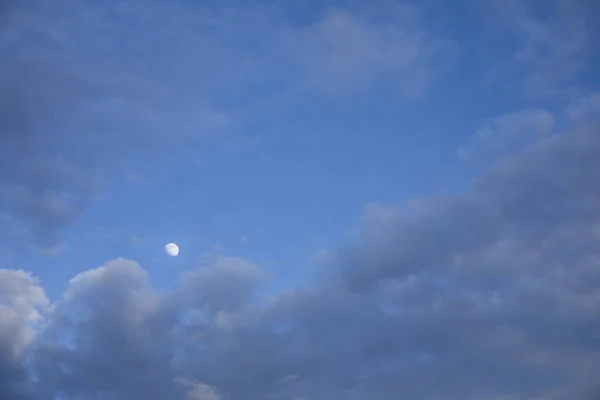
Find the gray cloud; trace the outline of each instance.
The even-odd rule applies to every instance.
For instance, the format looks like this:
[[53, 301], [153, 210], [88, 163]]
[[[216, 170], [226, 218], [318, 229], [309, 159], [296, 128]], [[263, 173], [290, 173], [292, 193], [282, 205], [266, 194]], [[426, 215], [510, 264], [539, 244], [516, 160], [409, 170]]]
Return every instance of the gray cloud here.
[[0, 270], [0, 398], [13, 399], [28, 398], [28, 390], [27, 373], [24, 367], [24, 362], [27, 356], [27, 349], [35, 335], [35, 329], [49, 305], [43, 290], [30, 275], [22, 271]]
[[145, 271], [133, 261], [120, 259], [78, 275], [53, 310], [45, 310], [44, 324], [32, 343], [23, 340], [33, 308], [47, 303], [40, 287], [23, 273], [3, 271], [21, 284], [0, 285], [0, 297], [5, 315], [13, 309], [21, 317], [2, 318], [0, 349], [22, 349], [2, 364], [4, 391], [25, 383], [25, 377], [38, 377], [25, 386], [36, 400], [58, 395], [80, 399], [173, 398], [204, 399], [388, 399], [397, 396], [426, 399], [594, 399], [600, 359], [599, 312], [600, 274], [600, 138], [597, 127], [588, 127], [553, 135], [508, 156], [480, 177], [461, 197], [419, 199], [404, 207], [370, 205], [359, 241], [335, 254], [328, 275], [304, 290], [289, 291], [261, 301], [257, 296], [267, 276], [248, 261], [225, 257], [208, 257], [199, 270], [183, 276], [180, 288], [169, 293], [155, 291]]

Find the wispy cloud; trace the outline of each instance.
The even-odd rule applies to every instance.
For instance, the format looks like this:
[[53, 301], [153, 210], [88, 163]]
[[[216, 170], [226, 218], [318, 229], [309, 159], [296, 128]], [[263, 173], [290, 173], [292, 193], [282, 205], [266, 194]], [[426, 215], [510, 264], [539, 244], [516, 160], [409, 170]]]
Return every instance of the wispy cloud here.
[[498, 67], [519, 74], [523, 77], [521, 89], [530, 97], [546, 96], [568, 91], [579, 73], [588, 68], [587, 56], [596, 49], [597, 42], [590, 27], [591, 21], [587, 14], [585, 2], [575, 1], [559, 1], [539, 2], [524, 0], [513, 0], [502, 2], [493, 2], [492, 8], [501, 31], [505, 38], [504, 42], [511, 42], [515, 39], [516, 46], [511, 60]]
[[342, 9], [330, 9], [316, 19], [300, 24], [287, 19], [283, 8], [253, 5], [221, 7], [169, 3], [128, 1], [103, 3], [83, 2], [74, 7], [59, 2], [50, 7], [40, 2], [16, 6], [10, 21], [10, 31], [1, 38], [4, 44], [15, 49], [6, 59], [2, 83], [2, 148], [8, 156], [2, 159], [13, 171], [9, 176], [19, 181], [2, 187], [8, 197], [3, 202], [4, 210], [18, 206], [40, 236], [48, 238], [55, 231], [76, 218], [98, 186], [110, 184], [109, 176], [126, 171], [132, 176], [147, 168], [145, 153], [168, 154], [169, 150], [180, 153], [193, 142], [216, 137], [222, 148], [233, 150], [257, 141], [240, 133], [247, 124], [291, 109], [300, 102], [309, 102], [324, 95], [341, 95], [391, 85], [405, 98], [422, 97], [433, 80], [454, 61], [456, 46], [452, 41], [429, 34], [422, 25], [416, 8], [390, 7], [373, 15]]
[[322, 20], [293, 32], [290, 48], [290, 53], [299, 60], [304, 68], [307, 83], [311, 85], [313, 90], [327, 94], [343, 94], [377, 84], [394, 85], [399, 92], [408, 97], [420, 97], [437, 74], [453, 63], [456, 57], [457, 43], [430, 35], [421, 25], [415, 8], [393, 8], [384, 16], [366, 17], [341, 9], [331, 9]]
[[536, 142], [540, 139], [553, 133], [556, 123], [552, 114], [544, 109], [526, 109], [520, 111], [508, 113], [495, 117], [487, 121], [478, 128], [473, 136], [470, 145], [459, 148], [459, 155], [463, 160], [473, 162], [492, 162], [505, 154]]
[[567, 108], [567, 112], [570, 119], [575, 121], [583, 119], [592, 119], [597, 118], [600, 114], [600, 93], [593, 93], [586, 96], [582, 96], [575, 99], [571, 101]]

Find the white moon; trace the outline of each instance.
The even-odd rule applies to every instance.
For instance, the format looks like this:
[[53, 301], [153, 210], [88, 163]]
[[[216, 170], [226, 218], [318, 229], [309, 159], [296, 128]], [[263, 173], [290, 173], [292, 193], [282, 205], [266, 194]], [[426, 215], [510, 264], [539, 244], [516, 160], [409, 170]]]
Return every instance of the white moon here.
[[178, 255], [179, 251], [179, 247], [174, 243], [167, 243], [169, 244], [165, 245], [165, 250], [168, 255], [173, 256], [173, 257]]

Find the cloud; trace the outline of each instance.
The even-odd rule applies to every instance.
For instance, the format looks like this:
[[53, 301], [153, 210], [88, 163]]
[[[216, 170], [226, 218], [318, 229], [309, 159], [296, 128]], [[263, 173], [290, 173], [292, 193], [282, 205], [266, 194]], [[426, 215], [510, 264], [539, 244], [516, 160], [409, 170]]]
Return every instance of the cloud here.
[[[184, 399], [205, 400], [312, 399], [385, 400], [397, 397], [428, 399], [537, 399], [541, 400], [592, 399], [598, 394], [596, 371], [600, 368], [600, 233], [600, 134], [587, 98], [568, 109], [576, 125], [564, 133], [556, 128], [553, 115], [541, 107], [510, 113], [486, 121], [467, 146], [489, 159], [488, 168], [461, 195], [415, 198], [399, 206], [368, 204], [362, 225], [349, 245], [326, 254], [319, 278], [306, 287], [268, 296], [262, 291], [272, 278], [249, 260], [218, 255], [207, 256], [195, 270], [181, 276], [179, 287], [169, 291], [158, 290], [145, 270], [133, 260], [117, 259], [73, 277], [62, 297], [51, 303], [37, 279], [24, 271], [0, 269], [0, 397], [10, 399]], [[147, 72], [148, 45], [168, 31], [188, 46], [202, 36], [198, 50], [207, 62], [202, 71], [207, 78], [184, 83], [191, 88], [211, 92], [213, 84], [242, 94], [265, 82], [273, 83], [265, 98], [277, 98], [279, 83], [298, 83], [302, 97], [309, 92], [330, 95], [363, 89], [383, 78], [397, 77], [399, 85], [414, 81], [422, 88], [417, 71], [447, 52], [441, 42], [425, 33], [412, 13], [391, 14], [382, 26], [361, 13], [334, 9], [314, 21], [296, 26], [271, 9], [247, 14], [234, 7], [222, 13], [207, 12], [204, 26], [218, 33], [200, 36], [190, 18], [183, 18], [179, 6], [165, 6], [155, 12], [137, 2], [125, 2], [108, 12], [102, 7], [47, 12], [77, 14], [62, 26], [54, 14], [37, 14], [38, 26], [58, 41], [77, 39], [81, 23], [105, 34], [83, 40], [110, 54], [120, 24], [133, 14], [138, 23], [164, 22], [164, 31], [150, 31], [139, 42], [125, 36], [124, 46], [141, 51], [125, 71]], [[157, 124], [148, 136], [156, 139], [172, 120], [204, 103], [138, 79], [115, 80], [114, 70], [103, 64], [100, 69], [59, 68], [79, 47], [70, 43], [52, 58], [34, 61], [22, 54], [6, 67], [2, 105], [2, 147], [11, 162], [0, 169], [6, 199], [0, 209], [3, 226], [57, 228], [75, 218], [90, 190], [87, 177], [71, 168], [81, 160], [59, 158], [61, 146], [77, 136], [51, 136], [50, 146], [36, 147], [51, 126], [81, 127], [101, 120], [102, 112], [117, 113], [121, 105], [155, 93], [135, 108], [148, 125]], [[564, 55], [545, 29], [526, 21], [521, 24], [532, 40], [521, 58], [544, 73], [544, 85], [532, 86], [541, 91], [558, 85], [558, 62], [537, 53], [539, 48]], [[171, 44], [156, 42], [156, 49], [170, 55], [168, 64], [194, 68], [200, 65]], [[291, 74], [252, 75], [274, 60], [301, 63]], [[87, 113], [71, 125], [55, 122], [51, 116], [82, 104]], [[191, 118], [184, 132], [228, 124], [227, 115], [213, 118], [208, 106], [206, 126]], [[239, 76], [225, 79], [231, 71], [216, 68], [225, 59], [242, 68]], [[129, 141], [143, 130], [122, 115], [114, 120], [130, 129]], [[249, 53], [226, 52], [244, 41], [252, 42]], [[369, 60], [350, 56], [348, 37]], [[178, 105], [156, 115], [151, 112], [166, 103]], [[332, 74], [335, 65], [348, 65], [347, 74]], [[182, 82], [170, 82], [169, 89], [185, 86]], [[114, 90], [128, 100], [106, 95]], [[280, 46], [292, 42], [291, 51]]]
[[216, 255], [204, 257], [205, 266], [183, 276], [183, 287], [192, 297], [187, 299], [203, 305], [204, 311], [210, 315], [222, 311], [232, 313], [243, 307], [253, 296], [257, 286], [269, 282], [269, 276], [254, 264], [239, 258]]
[[27, 392], [27, 373], [23, 366], [27, 354], [27, 350], [35, 336], [35, 331], [43, 316], [48, 311], [49, 303], [43, 290], [32, 276], [22, 271], [1, 269], [0, 274], [0, 398], [17, 399], [26, 398]]
[[296, 53], [305, 70], [307, 81], [316, 90], [329, 94], [344, 94], [384, 81], [396, 85], [398, 90], [409, 97], [420, 97], [436, 75], [452, 64], [456, 59], [457, 44], [451, 41], [438, 38], [426, 32], [421, 25], [415, 8], [405, 7], [397, 7], [387, 11], [386, 18], [380, 15], [370, 19], [342, 9], [331, 9], [322, 20], [295, 32], [291, 49], [292, 53]]
[[577, 5], [566, 2], [555, 2], [552, 16], [546, 20], [542, 20], [522, 9], [517, 25], [525, 40], [525, 44], [515, 56], [520, 61], [534, 69], [534, 73], [525, 82], [525, 90], [530, 93], [535, 93], [551, 91], [556, 89], [555, 85], [566, 81], [586, 67], [585, 60], [587, 53], [591, 49], [586, 30], [586, 19], [581, 10]]
[[[136, 79], [135, 72], [128, 65], [114, 66], [102, 59], [90, 59], [82, 45], [73, 45], [74, 38], [81, 38], [78, 31], [64, 32], [68, 40], [61, 39], [61, 27], [68, 30], [69, 22], [61, 23], [60, 4], [47, 15], [43, 15], [44, 8], [34, 2], [32, 9], [18, 3], [9, 8], [10, 14], [3, 12], [4, 22], [0, 40], [6, 48], [18, 50], [8, 52], [0, 69], [0, 191], [0, 213], [6, 221], [0, 233], [3, 242], [12, 248], [27, 247], [32, 238], [35, 246], [53, 247], [58, 241], [57, 232], [76, 220], [87, 205], [104, 187], [112, 172], [132, 168], [131, 163], [143, 169], [144, 163], [138, 160], [140, 150], [168, 149], [202, 128], [208, 132], [227, 124], [227, 117], [207, 107], [193, 108], [189, 102], [175, 96], [146, 77]], [[165, 143], [164, 136], [171, 133], [174, 121], [178, 121], [178, 134]], [[85, 13], [85, 7], [74, 7]], [[99, 28], [92, 23], [88, 28]]]
[[[477, 248], [490, 246], [507, 235], [517, 242], [531, 244], [528, 240], [541, 240], [547, 233], [559, 234], [560, 229], [580, 229], [579, 224], [596, 223], [597, 211], [594, 201], [600, 194], [598, 186], [590, 183], [597, 177], [599, 166], [596, 158], [600, 147], [596, 128], [564, 134], [555, 134], [504, 158], [474, 183], [467, 196], [444, 199], [423, 199], [403, 208], [391, 239], [382, 242], [379, 236], [373, 237], [373, 247], [366, 247], [386, 260], [384, 262], [371, 264], [367, 253], [352, 257], [354, 262], [367, 255], [365, 263], [360, 263], [354, 271], [359, 274], [351, 280], [356, 284], [366, 285], [388, 269], [401, 273], [411, 273], [427, 265], [444, 265], [453, 257]], [[517, 233], [524, 237], [511, 237]]]
[[51, 90], [44, 86], [45, 79], [54, 80], [58, 86], [53, 88], [59, 92], [57, 87], [62, 87], [63, 100], [69, 97], [69, 84], [47, 70], [30, 65], [12, 64], [8, 62], [3, 65], [0, 81], [1, 94], [0, 99], [0, 153], [2, 160], [0, 164], [0, 185], [3, 195], [0, 201], [0, 212], [8, 218], [13, 217], [13, 223], [22, 225], [21, 229], [0, 232], [4, 239], [20, 230], [30, 232], [41, 239], [50, 236], [56, 228], [68, 223], [87, 202], [91, 188], [83, 174], [76, 171], [59, 157], [56, 141], [52, 140], [51, 133], [45, 129], [52, 118], [52, 114], [62, 108], [61, 98], [53, 98]]
[[0, 288], [2, 307], [0, 348], [10, 350], [2, 365], [2, 390], [27, 389], [37, 400], [56, 395], [77, 398], [101, 398], [276, 399], [307, 398], [388, 399], [400, 393], [408, 398], [439, 399], [593, 399], [600, 362], [599, 314], [600, 276], [600, 185], [600, 137], [597, 126], [587, 124], [569, 131], [546, 135], [533, 144], [505, 155], [460, 196], [413, 199], [407, 206], [368, 205], [359, 238], [327, 258], [328, 271], [308, 287], [265, 297], [260, 294], [268, 276], [249, 261], [214, 255], [203, 260], [199, 269], [182, 276], [180, 287], [168, 292], [155, 290], [145, 270], [132, 260], [118, 259], [75, 276], [64, 296], [50, 307], [41, 287], [26, 273], [3, 270]]
[[587, 96], [583, 96], [576, 99], [572, 101], [567, 108], [567, 112], [570, 119], [576, 121], [583, 119], [592, 119], [597, 118], [600, 114], [600, 93], [594, 93]]
[[504, 69], [516, 72], [522, 76], [522, 90], [530, 97], [546, 96], [566, 92], [575, 81], [578, 75], [588, 68], [588, 57], [597, 46], [595, 39], [596, 34], [593, 22], [589, 17], [594, 14], [594, 6], [583, 1], [557, 1], [539, 2], [527, 0], [512, 0], [503, 2], [490, 2], [496, 21], [500, 21], [504, 42], [512, 43], [516, 40], [517, 45], [509, 64], [502, 64]]
[[91, 200], [111, 183], [113, 176], [157, 175], [158, 169], [148, 165], [144, 154], [152, 150], [158, 158], [185, 142], [187, 149], [199, 140], [214, 139], [225, 148], [244, 146], [257, 140], [240, 137], [236, 129], [283, 110], [288, 112], [296, 102], [319, 96], [364, 91], [391, 80], [407, 98], [421, 97], [429, 85], [454, 60], [456, 44], [426, 32], [415, 9], [406, 7], [385, 7], [389, 11], [369, 15], [356, 10], [330, 9], [318, 18], [301, 23], [289, 19], [283, 7], [187, 5], [181, 2], [168, 3], [132, 1], [99, 5], [86, 1], [74, 6], [60, 1], [50, 8], [42, 2], [14, 4], [0, 40], [10, 50], [1, 69], [0, 125], [2, 198], [0, 212], [14, 228], [2, 231], [3, 241], [15, 247], [33, 237], [37, 244], [51, 247], [59, 241], [58, 232], [77, 218]]
[[478, 128], [469, 145], [459, 149], [459, 156], [466, 161], [486, 161], [494, 160], [503, 155], [515, 150], [534, 143], [543, 137], [552, 134], [556, 123], [552, 114], [544, 109], [528, 109], [515, 112], [507, 113], [491, 119]]
[[187, 387], [188, 391], [185, 398], [187, 400], [222, 400], [222, 397], [214, 389], [207, 385], [197, 381], [191, 381], [183, 379], [179, 379], [175, 381], [178, 384]]

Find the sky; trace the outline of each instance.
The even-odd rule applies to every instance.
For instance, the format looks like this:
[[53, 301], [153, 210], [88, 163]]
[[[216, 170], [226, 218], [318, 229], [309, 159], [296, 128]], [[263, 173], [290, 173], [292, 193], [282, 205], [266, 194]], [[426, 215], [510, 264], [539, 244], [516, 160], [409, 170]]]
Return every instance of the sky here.
[[[267, 1], [32, 0], [0, 3], [0, 394], [2, 400], [165, 400], [393, 400], [600, 400], [600, 54], [599, 3], [583, 0], [339, 1]], [[163, 250], [168, 241], [180, 245], [180, 256], [170, 258]]]

